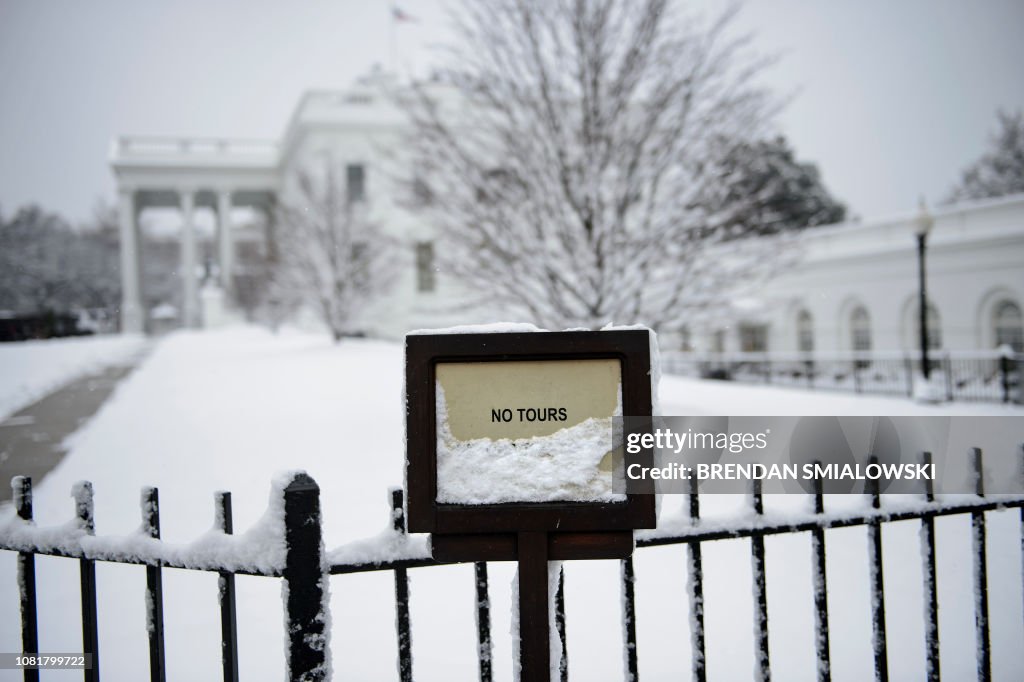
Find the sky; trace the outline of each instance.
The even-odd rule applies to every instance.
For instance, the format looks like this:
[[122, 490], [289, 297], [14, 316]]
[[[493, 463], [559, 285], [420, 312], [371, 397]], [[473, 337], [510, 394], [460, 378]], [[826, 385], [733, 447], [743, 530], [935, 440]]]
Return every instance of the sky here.
[[[238, 0], [158, 2], [154, 0], [0, 0], [0, 210], [7, 214], [32, 201], [78, 222], [89, 218], [98, 199], [113, 200], [115, 187], [107, 161], [111, 140], [118, 134], [277, 138], [304, 89], [343, 88], [376, 64], [422, 75], [439, 59], [437, 47], [450, 39], [443, 0], [404, 0], [397, 5], [416, 20], [393, 25], [388, 0], [304, 0], [300, 1]], [[940, 0], [862, 1], [762, 0], [747, 2], [734, 23], [736, 33], [752, 33], [754, 49], [780, 58], [761, 78], [788, 101], [776, 120], [777, 129], [789, 138], [799, 158], [817, 163], [830, 190], [865, 219], [913, 210], [920, 195], [934, 203], [944, 197], [963, 168], [982, 154], [995, 127], [996, 109], [1024, 109], [1024, 39], [1024, 3], [1019, 0]], [[724, 3], [699, 0], [699, 11], [720, 12]]]

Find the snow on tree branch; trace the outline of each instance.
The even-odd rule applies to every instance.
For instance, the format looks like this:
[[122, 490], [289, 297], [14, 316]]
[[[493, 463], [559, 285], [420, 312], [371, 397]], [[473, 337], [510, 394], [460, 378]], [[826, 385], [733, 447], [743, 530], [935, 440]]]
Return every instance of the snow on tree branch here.
[[735, 238], [737, 205], [751, 202], [745, 195], [725, 204], [709, 200], [726, 180], [721, 169], [737, 148], [763, 136], [775, 106], [773, 98], [753, 82], [768, 61], [751, 52], [747, 39], [730, 36], [731, 9], [711, 23], [683, 15], [666, 0], [582, 2], [527, 0], [501, 0], [491, 3], [465, 3], [454, 19], [461, 44], [451, 47], [449, 66], [429, 82], [418, 83], [400, 98], [414, 125], [407, 143], [417, 175], [407, 182], [430, 199], [417, 208], [444, 238], [440, 265], [496, 305], [517, 311], [545, 328], [600, 327], [610, 322], [639, 320], [660, 328], [672, 328], [691, 312], [716, 305], [740, 283], [777, 263], [778, 238], [739, 246]]
[[397, 272], [397, 246], [371, 218], [371, 210], [365, 198], [350, 196], [338, 176], [336, 165], [329, 160], [321, 173], [309, 169], [299, 170], [293, 179], [294, 190], [279, 208], [277, 222], [281, 226], [278, 260], [273, 269], [270, 297], [276, 307], [289, 311], [305, 305], [330, 329], [335, 341], [358, 330], [353, 327], [360, 313], [391, 286]]

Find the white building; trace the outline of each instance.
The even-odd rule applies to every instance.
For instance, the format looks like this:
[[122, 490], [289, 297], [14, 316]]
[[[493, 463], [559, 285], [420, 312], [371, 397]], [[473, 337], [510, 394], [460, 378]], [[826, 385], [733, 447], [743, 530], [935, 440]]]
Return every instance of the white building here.
[[[407, 266], [392, 290], [356, 326], [370, 334], [398, 338], [408, 329], [501, 318], [501, 310], [470, 312], [456, 305], [460, 297], [459, 285], [435, 271], [434, 255], [442, 246], [416, 216], [398, 206], [404, 199], [388, 177], [401, 163], [401, 138], [407, 122], [382, 91], [388, 77], [377, 73], [344, 92], [309, 92], [302, 98], [280, 140], [257, 140], [120, 137], [114, 143], [110, 160], [120, 193], [123, 291], [122, 327], [137, 332], [145, 327], [139, 272], [139, 212], [154, 207], [177, 207], [181, 213], [182, 321], [188, 327], [215, 323], [222, 290], [230, 300], [236, 267], [234, 208], [247, 207], [271, 214], [297, 171], [330, 163], [339, 166], [350, 196], [365, 196], [374, 216], [402, 243]], [[761, 289], [757, 297], [728, 314], [729, 322], [695, 324], [682, 338], [665, 336], [665, 344], [705, 351], [790, 351], [907, 350], [916, 348], [918, 311], [917, 251], [913, 213], [891, 219], [849, 223], [804, 231], [800, 261]], [[927, 251], [929, 301], [933, 307], [931, 344], [948, 349], [991, 348], [1006, 342], [1021, 349], [1021, 312], [1024, 307], [1024, 195], [936, 209]], [[200, 293], [194, 224], [200, 211], [213, 211], [217, 224], [217, 274], [220, 286]], [[266, 243], [289, 239], [268, 221]]]
[[[706, 325], [693, 331], [690, 344], [700, 351], [834, 352], [915, 350], [920, 347], [919, 274], [916, 228], [921, 215], [916, 211], [888, 219], [848, 223], [805, 230], [801, 237], [799, 261], [767, 283], [753, 301], [743, 301], [730, 324]], [[1024, 309], [1024, 194], [936, 209], [930, 214], [934, 222], [927, 236], [926, 262], [930, 347], [949, 350], [988, 349], [1005, 344], [1023, 350], [1022, 313]]]
[[[181, 214], [181, 323], [190, 328], [217, 323], [224, 293], [229, 302], [237, 280], [236, 243], [241, 227], [236, 209], [245, 208], [264, 213], [266, 249], [273, 249], [274, 242], [289, 239], [273, 225], [274, 206], [288, 196], [291, 180], [299, 170], [319, 171], [327, 163], [338, 165], [338, 176], [346, 180], [348, 196], [365, 199], [375, 219], [403, 243], [405, 267], [393, 287], [354, 328], [377, 336], [398, 337], [411, 328], [465, 321], [465, 313], [458, 312], [459, 287], [436, 271], [434, 260], [435, 245], [429, 229], [399, 205], [404, 198], [391, 180], [391, 170], [401, 164], [400, 141], [406, 124], [402, 114], [385, 95], [388, 77], [376, 73], [345, 92], [310, 91], [301, 99], [280, 140], [209, 139], [121, 136], [114, 141], [109, 160], [118, 184], [121, 226], [123, 299], [122, 329], [141, 332], [147, 325], [140, 280], [140, 213], [151, 208], [177, 208]], [[199, 293], [203, 269], [197, 258], [196, 227], [199, 212], [212, 211], [216, 224], [216, 272], [219, 286]]]

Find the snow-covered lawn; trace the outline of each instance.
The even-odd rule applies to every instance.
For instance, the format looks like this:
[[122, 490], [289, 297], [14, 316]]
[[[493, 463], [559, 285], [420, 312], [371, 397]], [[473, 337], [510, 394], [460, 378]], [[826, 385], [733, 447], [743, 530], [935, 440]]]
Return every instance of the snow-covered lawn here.
[[36, 400], [78, 378], [110, 366], [128, 362], [144, 347], [145, 340], [142, 336], [108, 335], [0, 344], [0, 420]]
[[[233, 491], [235, 531], [242, 532], [261, 518], [275, 471], [305, 468], [320, 484], [328, 549], [377, 533], [389, 523], [387, 487], [402, 483], [402, 352], [400, 344], [346, 340], [336, 347], [323, 337], [292, 333], [275, 336], [254, 328], [210, 333], [179, 333], [164, 339], [88, 425], [70, 439], [70, 454], [36, 489], [35, 515], [40, 525], [60, 524], [73, 516], [71, 485], [84, 478], [94, 481], [98, 534], [131, 534], [140, 525], [139, 488], [144, 485], [160, 486], [163, 538], [186, 543], [212, 528], [214, 490]], [[458, 566], [411, 570], [414, 669], [417, 680], [476, 679], [473, 568]], [[890, 414], [1007, 413], [998, 406], [926, 407], [903, 401], [665, 378], [661, 387], [662, 411], [668, 414]], [[338, 576], [331, 580], [333, 663], [337, 680], [391, 680], [396, 678], [393, 585], [391, 573]], [[640, 671], [645, 680], [688, 679], [690, 649], [684, 547], [639, 549], [636, 558]], [[750, 542], [730, 539], [705, 544], [705, 600], [709, 680], [747, 680], [754, 676]], [[571, 677], [583, 680], [622, 680], [619, 562], [594, 561], [566, 564], [567, 620]], [[810, 539], [804, 534], [766, 538], [772, 668], [778, 680], [814, 680]], [[827, 536], [833, 680], [861, 680], [871, 678], [871, 633], [865, 529], [830, 530]], [[220, 675], [219, 626], [215, 574], [164, 569], [168, 680], [218, 680]], [[918, 523], [889, 523], [883, 530], [891, 679], [922, 679], [924, 656]], [[139, 566], [97, 565], [102, 673], [109, 680], [146, 679], [148, 660], [143, 599], [144, 572]], [[995, 679], [1013, 679], [1024, 667], [1019, 514], [1005, 512], [988, 514], [990, 611]], [[943, 674], [946, 679], [972, 679], [974, 668], [969, 518], [939, 519], [939, 584]], [[284, 643], [279, 579], [238, 577], [241, 680], [279, 680], [283, 669]], [[55, 652], [81, 649], [77, 561], [38, 557], [41, 650]], [[491, 563], [491, 590], [496, 679], [510, 679], [510, 590], [514, 566]], [[13, 554], [2, 552], [0, 564], [0, 652], [20, 649], [18, 603]], [[708, 515], [733, 514], [744, 500], [729, 496], [706, 496], [701, 500]], [[661, 512], [666, 517], [680, 513], [683, 497], [668, 497]], [[795, 504], [792, 498], [766, 500], [769, 507]], [[77, 679], [78, 675], [50, 674], [43, 679]], [[18, 679], [11, 671], [0, 671], [0, 679]], [[0, 510], [0, 522], [11, 514], [9, 506]]]

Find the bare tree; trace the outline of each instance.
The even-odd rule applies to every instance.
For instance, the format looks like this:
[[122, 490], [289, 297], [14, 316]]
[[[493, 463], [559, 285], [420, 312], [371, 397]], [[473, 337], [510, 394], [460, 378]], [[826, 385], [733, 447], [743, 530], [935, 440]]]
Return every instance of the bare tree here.
[[281, 204], [278, 213], [279, 234], [277, 262], [273, 265], [269, 296], [271, 301], [269, 314], [275, 324], [281, 321], [285, 312], [292, 312], [297, 306], [308, 305], [328, 328], [336, 341], [356, 331], [353, 325], [359, 314], [390, 286], [397, 270], [394, 245], [370, 217], [370, 210], [363, 197], [350, 197], [338, 178], [335, 165], [329, 162], [324, 172], [319, 175], [307, 169], [296, 174], [292, 196]]
[[65, 313], [87, 310], [113, 314], [120, 302], [120, 291], [116, 213], [100, 203], [93, 220], [76, 230], [60, 216], [33, 205], [25, 206], [8, 219], [0, 218], [0, 309], [17, 314]]
[[737, 211], [702, 201], [722, 179], [723, 162], [734, 147], [761, 135], [774, 107], [770, 97], [752, 82], [767, 61], [750, 54], [747, 39], [728, 37], [732, 10], [709, 23], [684, 16], [667, 0], [498, 0], [486, 3], [466, 2], [454, 18], [461, 44], [452, 48], [450, 64], [430, 82], [418, 83], [403, 99], [414, 125], [407, 144], [416, 173], [407, 183], [422, 200], [419, 209], [440, 232], [439, 265], [479, 292], [490, 308], [505, 307], [552, 328], [571, 326], [598, 327], [610, 322], [639, 321], [669, 329], [689, 313], [712, 306], [772, 259], [764, 256], [770, 239], [741, 244], [730, 230]]

